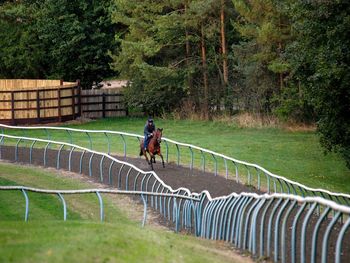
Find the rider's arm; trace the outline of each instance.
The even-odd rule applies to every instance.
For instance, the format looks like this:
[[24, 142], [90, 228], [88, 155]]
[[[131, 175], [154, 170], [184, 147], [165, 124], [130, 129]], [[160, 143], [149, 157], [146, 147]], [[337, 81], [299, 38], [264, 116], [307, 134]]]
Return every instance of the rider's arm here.
[[145, 136], [149, 136], [153, 133], [149, 132], [148, 125], [146, 125], [144, 129], [144, 134]]

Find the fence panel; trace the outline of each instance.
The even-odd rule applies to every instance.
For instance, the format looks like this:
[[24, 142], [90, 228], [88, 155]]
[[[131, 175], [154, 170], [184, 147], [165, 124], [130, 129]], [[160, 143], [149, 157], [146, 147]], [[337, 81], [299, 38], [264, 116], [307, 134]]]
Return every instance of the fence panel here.
[[105, 89], [101, 90], [82, 90], [81, 95], [82, 103], [81, 101], [82, 111], [82, 116], [88, 118], [97, 118], [114, 117], [123, 116], [127, 115], [127, 110], [124, 103], [123, 98], [123, 94], [119, 90], [111, 89]]

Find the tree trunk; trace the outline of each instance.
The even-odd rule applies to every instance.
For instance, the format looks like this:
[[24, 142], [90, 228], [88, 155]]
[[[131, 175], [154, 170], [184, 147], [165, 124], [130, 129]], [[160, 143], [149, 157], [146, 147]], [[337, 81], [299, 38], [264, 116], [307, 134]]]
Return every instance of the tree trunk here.
[[[194, 92], [195, 94], [193, 87], [193, 79], [190, 70], [190, 65], [189, 60], [191, 55], [191, 51], [189, 39], [189, 33], [187, 29], [187, 26], [185, 26], [185, 33], [186, 41], [185, 39], [186, 54], [186, 58], [187, 76], [187, 83], [189, 90], [191, 96], [195, 95]], [[185, 1], [184, 11], [186, 16], [188, 1]]]
[[223, 77], [225, 88], [228, 84], [228, 70], [227, 51], [226, 45], [225, 26], [225, 0], [221, 0], [221, 7], [220, 18], [221, 30], [220, 28], [221, 34], [221, 45], [223, 61]]
[[202, 23], [201, 26], [201, 47], [202, 63], [203, 79], [203, 83], [204, 99], [202, 107], [202, 115], [204, 119], [208, 120], [209, 118], [209, 96], [208, 77], [207, 66], [206, 55], [206, 51], [204, 33], [204, 27]]
[[[279, 73], [279, 80], [280, 84], [279, 82], [280, 87], [280, 91], [278, 92], [281, 92], [283, 88], [283, 83], [284, 85], [283, 80], [283, 73]], [[279, 50], [279, 56], [281, 56], [282, 49], [282, 45], [280, 41], [278, 44]]]

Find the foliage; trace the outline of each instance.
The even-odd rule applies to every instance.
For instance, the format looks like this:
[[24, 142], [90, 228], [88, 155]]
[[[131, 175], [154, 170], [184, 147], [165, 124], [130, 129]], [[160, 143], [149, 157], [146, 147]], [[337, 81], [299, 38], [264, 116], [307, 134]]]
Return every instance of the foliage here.
[[328, 150], [340, 151], [350, 165], [349, 70], [349, 2], [343, 0], [323, 1], [283, 0], [171, 0], [165, 1], [135, 0], [68, 1], [64, 0], [22, 0], [18, 1], [0, 1], [0, 77], [19, 78], [62, 78], [66, 80], [81, 79], [84, 85], [88, 87], [113, 73], [109, 66], [122, 77], [129, 80], [130, 84], [124, 94], [130, 108], [139, 108], [147, 114], [157, 115], [177, 111], [188, 117], [194, 112], [205, 120], [224, 111], [231, 115], [241, 110], [262, 115], [276, 115], [285, 120], [308, 122], [317, 121], [323, 147]]
[[[219, 24], [220, 12], [220, 1], [207, 0], [203, 1], [184, 1], [174, 0], [161, 2], [132, 0], [131, 1], [115, 0], [112, 13], [114, 22], [125, 27], [125, 32], [116, 35], [117, 40], [120, 44], [120, 50], [115, 53], [113, 67], [123, 76], [131, 80], [132, 85], [127, 89], [127, 98], [129, 105], [141, 107], [149, 113], [159, 113], [163, 111], [169, 112], [182, 105], [182, 100], [187, 97], [194, 103], [196, 111], [201, 110], [204, 102], [203, 58], [200, 47], [202, 37], [205, 41], [206, 55], [206, 69], [210, 86], [210, 92], [209, 103], [215, 104], [225, 96], [225, 90], [221, 87], [222, 79], [221, 64], [222, 58], [219, 50], [220, 28]], [[232, 7], [226, 9], [226, 12], [230, 12]], [[205, 31], [200, 31], [203, 26]]]
[[233, 51], [235, 56], [237, 73], [241, 76], [240, 82], [242, 91], [239, 92], [244, 102], [245, 107], [249, 110], [264, 113], [269, 113], [279, 106], [278, 98], [285, 85], [285, 78], [290, 70], [290, 66], [284, 55], [286, 45], [291, 41], [290, 28], [290, 23], [287, 16], [284, 13], [280, 1], [270, 0], [263, 1], [255, 0], [251, 1], [239, 0], [233, 0], [233, 3], [239, 15], [238, 19], [234, 23], [235, 27], [242, 37], [242, 41], [238, 44], [234, 46]]
[[3, 59], [0, 63], [0, 76], [6, 78], [53, 78], [74, 81], [79, 78], [84, 87], [91, 87], [92, 83], [101, 81], [105, 77], [110, 76], [112, 72], [109, 66], [111, 60], [108, 54], [108, 50], [113, 50], [115, 46], [113, 42], [114, 32], [108, 13], [109, 0], [95, 1], [71, 1], [61, 0], [29, 1], [24, 0], [20, 1], [6, 1], [0, 5], [0, 54]]
[[309, 102], [314, 106], [318, 116], [318, 129], [321, 136], [321, 142], [325, 149], [329, 150], [339, 151], [345, 159], [350, 168], [350, 75], [349, 70], [350, 52], [349, 48], [350, 44], [350, 2], [338, 0], [336, 1], [315, 1], [308, 2], [302, 1], [298, 1], [293, 5], [291, 10], [293, 21], [294, 34], [296, 35], [296, 40], [290, 48], [289, 56], [293, 69], [294, 79], [301, 82]]

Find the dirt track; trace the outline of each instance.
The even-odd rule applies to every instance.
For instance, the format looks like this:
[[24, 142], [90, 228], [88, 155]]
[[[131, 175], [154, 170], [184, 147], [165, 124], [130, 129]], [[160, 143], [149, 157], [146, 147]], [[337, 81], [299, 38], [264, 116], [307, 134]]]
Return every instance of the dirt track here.
[[[161, 162], [154, 165], [155, 171], [160, 178], [174, 189], [181, 187], [185, 187], [194, 192], [200, 192], [207, 189], [213, 197], [225, 195], [235, 192], [237, 193], [244, 192], [255, 192], [260, 193], [255, 189], [239, 184], [232, 180], [227, 180], [220, 176], [216, 176], [210, 173], [203, 173], [198, 170], [193, 170], [172, 164], [166, 164], [165, 168], [161, 167]], [[107, 174], [111, 163], [107, 158], [103, 163], [103, 168], [100, 167], [101, 156], [95, 156], [92, 159], [92, 170], [91, 179], [107, 184], [109, 183]], [[287, 244], [287, 262], [290, 262], [290, 251], [291, 243], [290, 241], [293, 219], [299, 207], [298, 205], [292, 212], [287, 222], [286, 244]], [[318, 218], [316, 215], [311, 217], [310, 221], [307, 227], [306, 254], [307, 262], [309, 262], [311, 249], [310, 249], [312, 230]], [[342, 262], [350, 262], [350, 236], [348, 232], [343, 243], [343, 251]], [[13, 161], [15, 156], [15, 152], [14, 147], [10, 147], [2, 146], [1, 153], [1, 158], [6, 160]], [[32, 163], [35, 165], [43, 166], [43, 149], [34, 149]], [[56, 167], [57, 163], [57, 150], [48, 150], [47, 155], [47, 166], [52, 167]], [[71, 168], [71, 172], [79, 172], [79, 166], [81, 153], [75, 151], [72, 155]], [[144, 170], [149, 170], [149, 166], [144, 159], [134, 158], [128, 158], [125, 160]], [[18, 153], [18, 162], [29, 163], [29, 148], [19, 148]], [[321, 241], [329, 220], [327, 220], [321, 224], [317, 253], [317, 258], [320, 258], [321, 252]], [[337, 223], [336, 230], [331, 232], [329, 246], [334, 252], [337, 235], [340, 229], [341, 225]], [[60, 160], [60, 168], [68, 170], [68, 162], [69, 152], [62, 150]], [[90, 153], [85, 153], [83, 160], [82, 173], [89, 176], [89, 165]], [[116, 187], [125, 188], [126, 183], [124, 179], [120, 179], [119, 186], [116, 178], [112, 178], [112, 187]], [[297, 240], [296, 244], [298, 252], [300, 247], [300, 240], [301, 226], [297, 230]], [[112, 174], [117, 174], [121, 167], [115, 164], [112, 168]], [[267, 211], [267, 218], [270, 218], [275, 201]], [[329, 253], [328, 258], [328, 262], [334, 262], [334, 253]], [[268, 219], [264, 225], [265, 231], [264, 236], [267, 237], [267, 229]], [[305, 209], [301, 216], [302, 221], [309, 209]], [[274, 242], [274, 223], [273, 225], [271, 242]], [[300, 262], [300, 255], [297, 253], [296, 262]], [[131, 174], [129, 178], [135, 178], [136, 174]], [[101, 182], [101, 168], [104, 175]], [[131, 181], [129, 181], [129, 188], [133, 187]], [[276, 220], [276, 214], [275, 214], [272, 221]], [[122, 172], [127, 173], [127, 168]]]

